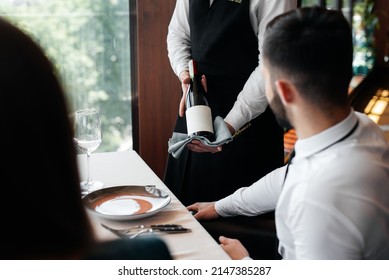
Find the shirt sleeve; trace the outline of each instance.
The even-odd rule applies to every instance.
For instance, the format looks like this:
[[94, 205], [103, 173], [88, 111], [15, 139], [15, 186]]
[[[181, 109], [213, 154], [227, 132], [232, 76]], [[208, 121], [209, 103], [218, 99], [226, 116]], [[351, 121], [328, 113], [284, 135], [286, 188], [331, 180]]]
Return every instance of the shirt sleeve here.
[[177, 76], [183, 71], [188, 69], [188, 63], [191, 58], [191, 45], [190, 38], [189, 15], [189, 0], [177, 0], [175, 8], [170, 22], [168, 27], [167, 44], [168, 56], [172, 69]]
[[220, 200], [215, 203], [215, 208], [218, 214], [223, 217], [228, 217], [240, 215], [249, 216], [253, 216], [265, 213], [275, 209], [278, 199], [282, 189], [283, 182], [285, 175], [286, 168], [285, 166], [275, 170], [248, 187], [244, 187], [239, 189], [232, 194]]
[[263, 36], [267, 25], [274, 17], [287, 11], [297, 7], [297, 0], [280, 0], [276, 1], [272, 0], [266, 0], [262, 1], [254, 1], [250, 8], [250, 18], [254, 31], [257, 35], [259, 52], [258, 65], [252, 73], [245, 84], [229, 114], [225, 117], [225, 121], [231, 125], [236, 131], [252, 119], [264, 112], [268, 104], [265, 93], [264, 79], [262, 73], [262, 63], [261, 59]]

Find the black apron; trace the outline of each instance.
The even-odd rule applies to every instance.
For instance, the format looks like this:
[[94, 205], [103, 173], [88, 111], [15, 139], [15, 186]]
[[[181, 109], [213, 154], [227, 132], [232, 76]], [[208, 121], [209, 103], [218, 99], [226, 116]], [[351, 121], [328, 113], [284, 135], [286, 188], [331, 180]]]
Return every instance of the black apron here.
[[[186, 149], [177, 160], [169, 154], [164, 177], [164, 182], [180, 200], [186, 206], [195, 202], [214, 201], [222, 198], [232, 193], [239, 188], [250, 185], [274, 169], [283, 165], [284, 156], [283, 149], [283, 131], [276, 121], [270, 109], [268, 107], [265, 112], [251, 121], [251, 126], [230, 143], [223, 146], [222, 152], [216, 153], [196, 153]], [[226, 0], [215, 0], [210, 8], [209, 1], [199, 0], [189, 0], [189, 22], [191, 30], [192, 56], [198, 63], [199, 72], [206, 75], [208, 88], [207, 97], [209, 101], [213, 116], [225, 117], [231, 109], [238, 95], [252, 72], [258, 64], [258, 41], [250, 23], [249, 8], [249, 0], [244, 0], [240, 3]], [[174, 131], [186, 133], [186, 118], [178, 117]]]

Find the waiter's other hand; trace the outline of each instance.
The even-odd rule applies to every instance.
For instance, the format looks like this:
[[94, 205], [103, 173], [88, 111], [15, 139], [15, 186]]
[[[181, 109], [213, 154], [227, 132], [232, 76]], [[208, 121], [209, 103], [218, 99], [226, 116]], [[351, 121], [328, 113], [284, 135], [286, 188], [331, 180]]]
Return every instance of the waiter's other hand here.
[[193, 211], [198, 212], [193, 216], [198, 220], [210, 220], [215, 219], [219, 217], [219, 215], [216, 211], [215, 206], [215, 202], [198, 202], [193, 204], [186, 207], [188, 211]]
[[201, 141], [197, 140], [192, 140], [191, 142], [187, 144], [187, 148], [195, 152], [203, 153], [206, 152], [216, 153], [222, 151], [222, 146], [212, 147], [207, 146], [202, 143]]
[[[187, 144], [187, 148], [195, 152], [203, 152], [201, 153], [208, 152], [215, 153], [223, 151], [222, 150], [222, 146], [212, 147], [207, 146], [202, 143], [203, 142], [196, 140], [194, 140]], [[228, 123], [226, 121], [226, 124], [232, 136], [235, 132], [235, 131], [233, 127]]]
[[[179, 116], [182, 117], [184, 116], [186, 108], [186, 97], [188, 88], [190, 84], [190, 78], [189, 71], [185, 70], [180, 73], [179, 78], [181, 82], [182, 92], [183, 93], [182, 96], [179, 106]], [[202, 75], [201, 83], [206, 92], [207, 90], [206, 78], [205, 75]]]

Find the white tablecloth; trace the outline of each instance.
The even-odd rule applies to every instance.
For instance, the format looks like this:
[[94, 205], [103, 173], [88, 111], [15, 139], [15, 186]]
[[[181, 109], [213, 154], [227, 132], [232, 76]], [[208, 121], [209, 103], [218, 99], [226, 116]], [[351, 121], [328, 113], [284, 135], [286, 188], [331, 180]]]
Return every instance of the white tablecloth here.
[[[183, 260], [209, 260], [213, 259], [220, 260], [231, 259], [217, 243], [200, 224], [171, 192], [135, 151], [130, 151], [126, 152], [98, 153], [92, 154], [90, 163], [91, 165], [91, 178], [97, 180], [104, 182], [105, 187], [120, 185], [156, 185], [156, 187], [164, 190], [169, 193], [172, 199], [169, 205], [153, 216], [137, 220], [123, 221], [115, 221], [102, 219], [89, 212], [92, 223], [97, 238], [103, 240], [118, 238], [99, 224], [102, 223], [118, 228], [124, 228], [140, 224], [180, 224], [192, 230], [191, 232], [178, 234], [162, 234], [160, 235], [167, 244], [174, 259]], [[81, 180], [86, 180], [86, 154], [81, 154], [78, 158]]]

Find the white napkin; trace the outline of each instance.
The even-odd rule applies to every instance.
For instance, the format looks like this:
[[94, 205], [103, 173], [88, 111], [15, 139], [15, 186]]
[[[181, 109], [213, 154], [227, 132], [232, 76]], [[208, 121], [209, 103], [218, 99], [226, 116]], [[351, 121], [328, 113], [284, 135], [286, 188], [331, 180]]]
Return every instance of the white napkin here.
[[231, 142], [233, 138], [223, 118], [219, 116], [217, 116], [214, 121], [215, 141], [211, 142], [206, 138], [202, 136], [189, 136], [184, 133], [173, 132], [172, 136], [168, 142], [168, 152], [173, 155], [174, 158], [178, 158], [184, 149], [187, 144], [194, 140], [199, 140], [204, 144], [211, 147], [215, 147]]

